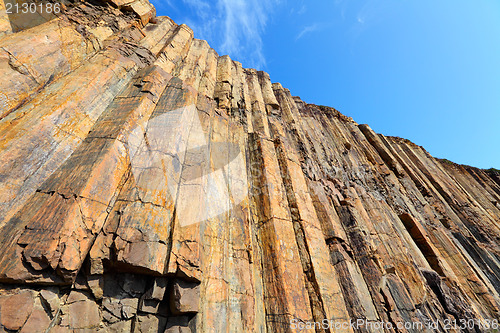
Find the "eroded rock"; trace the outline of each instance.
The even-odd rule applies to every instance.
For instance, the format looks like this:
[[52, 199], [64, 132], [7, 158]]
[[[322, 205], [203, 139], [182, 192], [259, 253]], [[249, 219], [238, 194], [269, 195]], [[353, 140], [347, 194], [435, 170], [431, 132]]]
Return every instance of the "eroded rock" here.
[[200, 295], [200, 285], [195, 282], [187, 282], [182, 280], [176, 279], [173, 283], [172, 290], [170, 296], [170, 305], [171, 311], [175, 314], [196, 313], [199, 311]]
[[9, 296], [0, 297], [0, 321], [3, 327], [9, 330], [18, 330], [22, 328], [32, 313], [35, 301], [33, 292], [26, 290], [24, 291], [20, 290]]
[[[146, 0], [99, 0], [91, 1], [66, 1], [64, 14], [34, 28], [12, 33], [0, 16], [0, 172], [0, 332], [252, 332], [289, 332], [291, 322], [303, 323], [328, 321], [334, 325], [327, 332], [354, 332], [350, 327], [337, 328], [354, 319], [397, 324], [492, 319], [500, 317], [500, 174], [433, 158], [425, 149], [404, 139], [384, 136], [331, 108], [306, 103], [264, 73], [248, 68], [226, 56], [220, 57], [205, 41], [194, 38], [193, 30], [166, 17], [155, 17], [155, 8]], [[465, 332], [489, 331], [478, 324]], [[384, 332], [376, 329], [359, 328], [360, 332]], [[311, 326], [303, 331], [317, 332]]]

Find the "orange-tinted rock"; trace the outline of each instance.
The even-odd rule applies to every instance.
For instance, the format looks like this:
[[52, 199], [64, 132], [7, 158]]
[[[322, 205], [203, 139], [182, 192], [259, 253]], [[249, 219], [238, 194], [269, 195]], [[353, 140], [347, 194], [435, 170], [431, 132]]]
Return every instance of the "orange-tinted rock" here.
[[33, 295], [32, 291], [19, 291], [18, 293], [0, 298], [0, 322], [3, 327], [9, 330], [18, 330], [23, 327], [23, 326], [32, 313], [35, 301]]
[[137, 0], [124, 4], [121, 8], [131, 11], [139, 17], [141, 24], [145, 25], [153, 19], [156, 15], [156, 10], [150, 2], [146, 0]]
[[[108, 8], [100, 8], [89, 4], [73, 7], [58, 18], [42, 24], [31, 30], [26, 30], [0, 38], [0, 67], [3, 77], [0, 87], [1, 94], [0, 99], [0, 120], [33, 98], [44, 88], [52, 82], [73, 71], [87, 61], [101, 49], [107, 39], [113, 35], [114, 24], [120, 21], [123, 28], [130, 26], [132, 22], [130, 18], [123, 14], [117, 16], [115, 11]], [[100, 14], [100, 20], [97, 25], [91, 17]]]
[[0, 1], [0, 37], [7, 34], [12, 33], [12, 29], [11, 24], [9, 20], [9, 18], [6, 12], [6, 9], [4, 1]]

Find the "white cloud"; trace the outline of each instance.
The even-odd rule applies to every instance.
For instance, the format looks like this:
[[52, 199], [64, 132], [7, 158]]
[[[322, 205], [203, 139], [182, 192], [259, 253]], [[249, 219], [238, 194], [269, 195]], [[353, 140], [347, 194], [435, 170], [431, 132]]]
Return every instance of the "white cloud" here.
[[299, 40], [301, 38], [305, 35], [309, 33], [311, 33], [320, 29], [320, 25], [317, 23], [315, 23], [315, 24], [304, 27], [296, 37], [295, 40]]
[[[195, 37], [208, 40], [211, 45], [220, 55], [228, 54], [235, 60], [242, 62], [244, 66], [249, 66], [261, 69], [265, 68], [266, 62], [263, 50], [263, 44], [262, 39], [269, 17], [280, 0], [218, 0], [210, 2], [206, 0], [182, 0], [183, 4], [193, 10], [186, 14], [184, 19], [176, 23], [184, 23], [190, 26], [195, 33]], [[162, 2], [173, 7], [171, 0], [153, 0], [154, 3]]]
[[263, 51], [262, 34], [264, 33], [269, 13], [272, 9], [273, 5], [273, 1], [250, 0], [219, 0], [218, 2], [223, 10], [224, 16], [224, 33], [223, 42], [221, 46], [221, 51], [232, 55], [239, 58], [245, 58], [252, 66], [260, 68], [264, 67], [266, 63]]
[[209, 3], [202, 0], [183, 0], [183, 2], [192, 8], [196, 11], [196, 15], [202, 18], [206, 17], [209, 13], [211, 7]]

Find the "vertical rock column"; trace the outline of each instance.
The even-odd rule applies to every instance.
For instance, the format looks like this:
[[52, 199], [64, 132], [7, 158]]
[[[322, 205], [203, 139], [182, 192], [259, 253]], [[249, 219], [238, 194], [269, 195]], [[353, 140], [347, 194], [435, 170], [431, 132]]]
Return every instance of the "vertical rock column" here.
[[251, 194], [248, 182], [248, 146], [246, 130], [238, 117], [230, 117], [228, 129], [229, 147], [228, 184], [230, 198], [229, 233], [229, 250], [227, 263], [228, 267], [229, 291], [228, 299], [229, 307], [228, 323], [239, 323], [233, 326], [235, 331], [244, 332], [250, 331], [257, 332], [263, 332], [266, 325], [262, 281], [261, 260], [255, 239], [253, 239], [250, 215], [250, 200]]
[[[316, 213], [300, 163], [298, 154], [288, 140], [287, 133], [281, 121], [276, 117], [271, 115], [268, 117], [280, 167], [280, 173], [284, 184], [295, 232], [295, 236], [305, 277], [306, 284], [315, 322], [322, 322], [326, 320], [332, 324], [331, 329], [338, 332], [343, 331], [349, 332], [350, 328], [338, 329], [344, 323], [349, 321], [348, 313], [344, 302], [338, 277], [328, 255], [328, 248], [322, 231], [320, 222]], [[261, 81], [262, 86], [266, 88], [265, 77]], [[266, 86], [271, 87], [270, 81]]]
[[[208, 147], [210, 132], [210, 118], [202, 110], [210, 113], [212, 106], [208, 98], [200, 94], [198, 89], [204, 77], [207, 64], [209, 50], [208, 44], [204, 41], [192, 39], [190, 43], [189, 50], [182, 62], [179, 62], [172, 72], [181, 79], [189, 79], [183, 82], [183, 88], [190, 92], [195, 97], [189, 106], [193, 111], [189, 134], [186, 138], [185, 159], [181, 165], [181, 175], [176, 202], [176, 211], [175, 222], [170, 245], [171, 249], [168, 260], [167, 273], [199, 282], [202, 277], [200, 261], [202, 254], [201, 250], [202, 224], [206, 216], [207, 200], [204, 194], [207, 186], [205, 182], [206, 175], [210, 173], [210, 154]], [[197, 205], [193, 207], [190, 198], [196, 198]]]
[[[255, 256], [249, 213], [250, 195], [247, 174], [248, 164], [246, 120], [244, 102], [239, 95], [243, 90], [243, 85], [246, 81], [239, 77], [233, 80], [232, 72], [237, 70], [238, 64], [233, 62], [227, 55], [218, 59], [216, 82], [214, 95], [217, 106], [213, 131], [219, 132], [215, 138], [219, 138], [219, 142], [215, 141], [211, 143], [214, 147], [218, 144], [225, 155], [216, 154], [212, 157], [216, 163], [223, 167], [219, 172], [224, 177], [227, 188], [227, 213], [218, 217], [220, 225], [216, 226], [218, 242], [210, 242], [213, 253], [210, 261], [217, 260], [213, 264], [209, 274], [214, 276], [221, 275], [222, 280], [218, 280], [214, 277], [208, 280], [215, 279], [212, 283], [219, 287], [206, 289], [215, 295], [209, 297], [215, 301], [213, 308], [223, 310], [224, 324], [214, 324], [220, 329], [234, 332], [261, 331], [265, 330], [265, 322], [260, 260], [260, 256]], [[207, 304], [207, 309], [211, 314], [210, 322], [220, 320], [220, 315]], [[238, 102], [235, 104], [232, 94], [233, 88], [238, 96]], [[225, 128], [225, 132], [221, 132], [221, 124]]]
[[313, 317], [296, 239], [292, 218], [287, 202], [287, 198], [276, 150], [271, 139], [265, 104], [257, 74], [254, 70], [246, 70], [251, 109], [253, 133], [249, 133], [249, 142], [250, 156], [249, 163], [251, 174], [252, 198], [254, 202], [252, 217], [255, 228], [257, 242], [256, 247], [261, 258], [267, 326], [269, 331], [284, 332], [289, 330], [292, 321], [312, 321]]
[[[38, 93], [52, 82], [73, 71], [83, 64], [101, 50], [106, 40], [117, 32], [114, 25], [118, 22], [122, 29], [130, 28], [134, 20], [125, 14], [117, 15], [110, 7], [81, 4], [71, 7], [58, 17], [33, 29], [26, 30], [0, 38], [0, 69], [3, 75], [0, 85], [0, 120], [31, 100]], [[93, 20], [87, 15], [94, 15], [97, 19]], [[6, 24], [3, 19], [1, 24]]]
[[195, 112], [194, 105], [196, 95], [184, 88], [182, 82], [175, 77], [169, 83], [144, 129], [138, 127], [135, 138], [137, 151], [131, 161], [132, 172], [118, 198], [114, 209], [117, 213], [117, 219], [115, 235], [113, 243], [116, 253], [116, 264], [130, 270], [159, 275], [166, 274], [173, 230], [173, 221], [181, 170], [184, 160], [188, 136]]
[[[389, 147], [402, 166], [418, 187], [422, 194], [428, 202], [428, 210], [434, 211], [434, 223], [440, 227], [429, 228], [425, 225], [431, 243], [439, 249], [442, 258], [451, 269], [455, 278], [446, 282], [453, 288], [462, 289], [466, 297], [474, 296], [471, 302], [475, 303], [476, 310], [486, 318], [497, 315], [498, 307], [498, 274], [494, 273], [498, 265], [492, 255], [482, 249], [489, 247], [477, 246], [476, 244], [489, 242], [488, 238], [497, 233], [497, 231], [485, 226], [478, 228], [475, 224], [479, 221], [477, 217], [482, 212], [474, 212], [481, 204], [473, 205], [466, 203], [471, 199], [464, 199], [468, 196], [461, 193], [463, 189], [451, 184], [442, 185], [446, 182], [450, 182], [450, 177], [440, 166], [436, 166], [437, 161], [429, 158], [425, 151], [421, 152], [422, 148], [398, 138], [386, 138]], [[490, 233], [482, 234], [483, 227], [489, 228]], [[491, 219], [486, 214], [484, 220]], [[428, 170], [432, 168], [432, 173]]]
[[8, 232], [2, 234], [6, 244], [12, 244], [3, 258], [1, 275], [3, 279], [28, 281], [35, 280], [58, 282], [61, 277], [65, 283], [71, 282], [80, 268], [96, 236], [100, 231], [108, 214], [108, 208], [113, 205], [131, 160], [137, 158], [133, 150], [137, 147], [130, 146], [137, 127], [142, 125], [150, 116], [169, 78], [168, 74], [156, 67], [151, 67], [147, 70], [140, 72], [125, 91], [116, 98], [98, 120], [87, 137], [69, 158], [40, 187], [13, 219], [9, 221], [5, 227]]
[[[0, 166], [1, 179], [0, 184], [0, 226], [10, 219], [43, 182], [64, 162], [85, 138], [93, 125], [112, 100], [126, 85], [139, 70], [151, 64], [157, 56], [148, 49], [156, 45], [168, 31], [169, 24], [165, 28], [153, 31], [155, 40], [147, 39], [145, 45], [141, 46], [142, 34], [135, 35], [137, 45], [128, 41], [131, 37], [126, 30], [107, 47], [74, 71], [49, 85], [32, 100], [14, 113], [0, 121], [0, 159], [7, 162]], [[23, 164], [16, 163], [23, 159]], [[18, 136], [26, 131], [25, 135]]]

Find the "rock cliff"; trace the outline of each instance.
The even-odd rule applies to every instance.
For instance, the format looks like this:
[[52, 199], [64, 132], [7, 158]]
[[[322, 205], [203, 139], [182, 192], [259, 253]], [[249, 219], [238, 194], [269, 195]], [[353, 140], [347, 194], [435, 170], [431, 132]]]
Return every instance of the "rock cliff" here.
[[500, 299], [500, 172], [458, 165], [431, 157], [423, 148], [404, 139], [384, 136], [328, 107], [307, 104], [277, 83], [272, 83], [267, 73], [245, 68], [227, 56], [220, 56], [204, 41], [193, 38], [193, 30], [166, 17], [156, 17], [154, 7], [146, 0], [65, 1], [62, 13], [42, 24], [15, 32], [4, 15], [0, 19], [0, 311], [0, 332], [286, 332], [299, 330], [311, 332], [494, 332], [498, 326]]

